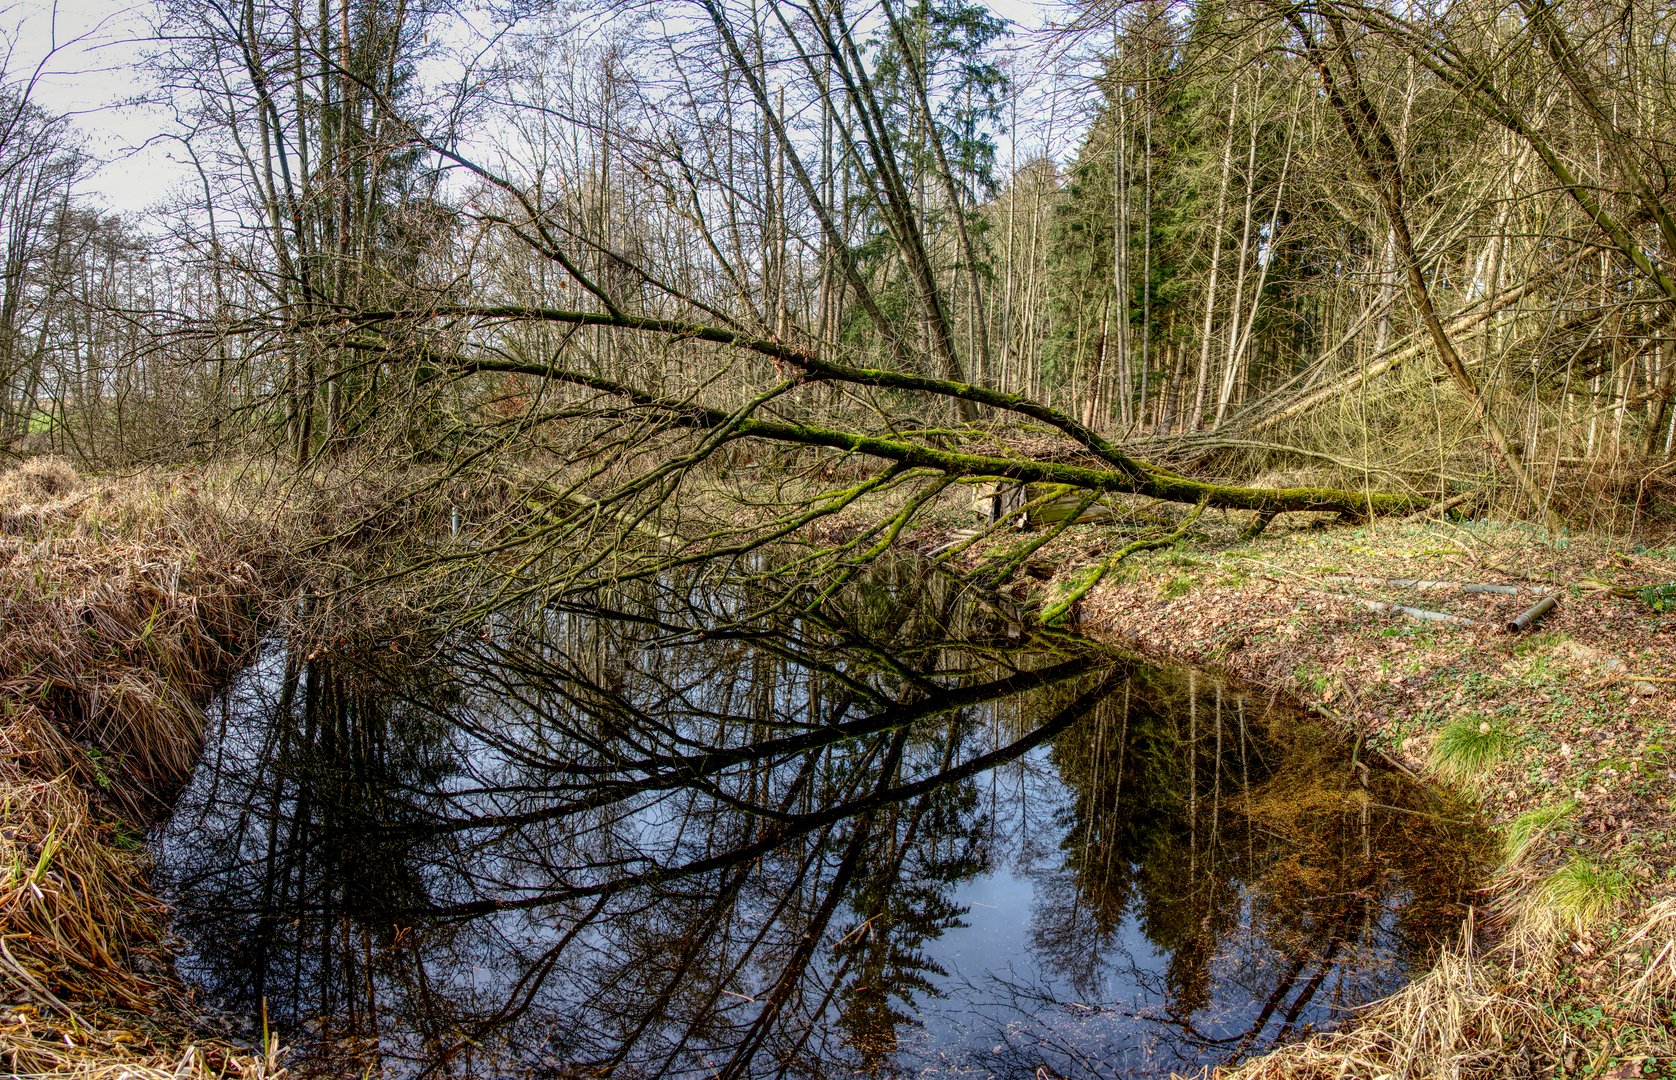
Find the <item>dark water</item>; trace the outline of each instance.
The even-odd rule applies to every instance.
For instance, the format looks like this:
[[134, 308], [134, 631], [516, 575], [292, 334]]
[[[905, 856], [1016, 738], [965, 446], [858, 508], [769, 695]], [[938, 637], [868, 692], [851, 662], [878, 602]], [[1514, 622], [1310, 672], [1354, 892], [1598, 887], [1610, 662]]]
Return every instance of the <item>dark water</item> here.
[[1462, 922], [1478, 840], [1433, 793], [1363, 761], [1300, 718], [1188, 674], [1154, 671], [1067, 635], [1027, 637], [904, 566], [844, 592], [819, 617], [752, 616], [749, 590], [667, 585], [457, 638], [424, 657], [373, 649], [306, 660], [277, 646], [267, 649], [216, 710], [204, 759], [154, 848], [185, 950], [180, 967], [207, 1005], [250, 1025], [265, 1012], [303, 1074], [506, 1077], [985, 1075], [1144, 1076], [1228, 1060], [1326, 1025], [1402, 984]]

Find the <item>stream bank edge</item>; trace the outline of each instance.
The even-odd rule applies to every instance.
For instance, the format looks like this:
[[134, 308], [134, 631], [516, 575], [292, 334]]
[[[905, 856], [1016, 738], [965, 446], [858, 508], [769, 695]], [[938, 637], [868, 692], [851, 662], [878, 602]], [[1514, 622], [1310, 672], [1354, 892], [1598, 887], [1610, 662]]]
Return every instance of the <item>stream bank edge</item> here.
[[[1239, 535], [1239, 522], [1211, 523], [1188, 544], [1132, 559], [1077, 604], [1074, 628], [1160, 664], [1193, 665], [1321, 716], [1408, 770], [1462, 790], [1502, 838], [1501, 858], [1468, 939], [1447, 948], [1433, 970], [1365, 1012], [1352, 1025], [1217, 1072], [1244, 1080], [1278, 1077], [1676, 1076], [1676, 684], [1676, 618], [1648, 609], [1625, 583], [1676, 580], [1676, 549], [1627, 550], [1608, 536], [1553, 539], [1517, 523], [1384, 522], [1351, 529], [1273, 528], [1260, 539]], [[1524, 635], [1506, 633], [1507, 612], [1530, 601], [1499, 591], [1416, 592], [1389, 586], [1440, 582], [1532, 581], [1563, 594], [1551, 618]], [[1084, 536], [1042, 552], [1052, 574], [1038, 589], [1047, 597], [1106, 541]], [[1426, 608], [1446, 607], [1461, 618], [1444, 624], [1370, 612], [1368, 605], [1422, 596]], [[1323, 580], [1348, 573], [1380, 577], [1387, 587], [1323, 587]]]

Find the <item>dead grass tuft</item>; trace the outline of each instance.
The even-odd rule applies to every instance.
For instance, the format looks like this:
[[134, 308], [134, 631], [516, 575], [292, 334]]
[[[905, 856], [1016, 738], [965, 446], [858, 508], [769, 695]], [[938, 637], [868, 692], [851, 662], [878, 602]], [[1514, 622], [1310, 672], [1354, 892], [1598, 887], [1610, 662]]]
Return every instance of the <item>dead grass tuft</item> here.
[[66, 463], [48, 459], [0, 474], [0, 492], [38, 500], [0, 517], [0, 1029], [0, 1071], [19, 1076], [201, 1080], [214, 1076], [271, 1077], [279, 1073], [273, 1054], [252, 1055], [191, 1040], [188, 1002], [165, 949], [163, 907], [147, 890], [139, 835], [192, 765], [202, 733], [202, 701], [232, 669], [255, 628], [252, 598], [259, 583], [249, 538], [186, 480], [82, 482]]
[[46, 456], [30, 459], [0, 476], [0, 500], [9, 501], [19, 499], [38, 500], [56, 498], [66, 495], [75, 489], [80, 479], [78, 472], [71, 463], [61, 457]]
[[1658, 1023], [1659, 1003], [1676, 999], [1676, 897], [1650, 906], [1638, 926], [1626, 935], [1619, 951], [1623, 967], [1630, 977], [1620, 978], [1625, 1006], [1637, 1012], [1645, 1023]]
[[[1667, 1059], [1671, 1044], [1668, 1010], [1676, 984], [1676, 903], [1665, 902], [1647, 909], [1639, 922], [1621, 934], [1599, 934], [1554, 920], [1537, 927], [1526, 924], [1481, 955], [1467, 942], [1443, 952], [1431, 970], [1394, 995], [1363, 1010], [1354, 1023], [1213, 1074], [1221, 1080], [1314, 1080], [1318, 1078], [1381, 1077], [1397, 1080], [1486, 1078], [1548, 1074], [1559, 1063], [1569, 1075], [1601, 1076], [1614, 1064]], [[1589, 992], [1569, 1001], [1555, 995], [1556, 972], [1562, 963], [1585, 972], [1602, 972], [1613, 988], [1610, 993]]]
[[1352, 1028], [1291, 1045], [1238, 1067], [1217, 1072], [1219, 1077], [1258, 1080], [1386, 1076], [1394, 1080], [1422, 1077], [1508, 1076], [1510, 1064], [1543, 1038], [1549, 1027], [1539, 1006], [1511, 991], [1498, 969], [1473, 955], [1469, 949], [1447, 950], [1428, 973], [1365, 1012]]

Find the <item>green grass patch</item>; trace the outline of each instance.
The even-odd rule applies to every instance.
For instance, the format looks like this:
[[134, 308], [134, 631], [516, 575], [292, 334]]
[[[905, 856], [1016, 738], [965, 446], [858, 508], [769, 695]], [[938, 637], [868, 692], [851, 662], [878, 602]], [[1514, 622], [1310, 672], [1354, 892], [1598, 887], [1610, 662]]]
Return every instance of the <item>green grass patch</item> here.
[[1532, 843], [1556, 824], [1575, 812], [1576, 804], [1574, 800], [1568, 799], [1561, 802], [1534, 808], [1517, 816], [1504, 827], [1502, 847], [1504, 862], [1513, 863], [1524, 854]]
[[1562, 924], [1576, 931], [1580, 931], [1612, 913], [1620, 903], [1628, 898], [1631, 888], [1629, 877], [1611, 862], [1597, 862], [1578, 855], [1566, 866], [1549, 877], [1542, 887], [1542, 898]]
[[1177, 575], [1164, 583], [1160, 588], [1160, 595], [1168, 599], [1175, 599], [1185, 595], [1195, 587], [1196, 579], [1190, 575]]
[[1640, 590], [1638, 595], [1642, 602], [1655, 612], [1662, 614], [1676, 611], [1676, 583], [1666, 583], [1647, 587]]
[[112, 787], [111, 770], [106, 766], [113, 763], [111, 756], [96, 748], [88, 748], [87, 757], [92, 773], [92, 778], [95, 784], [103, 791], [110, 791]]
[[1320, 697], [1325, 696], [1333, 684], [1333, 677], [1327, 673], [1319, 671], [1312, 665], [1304, 664], [1295, 668], [1293, 674], [1294, 678], [1301, 686], [1306, 688], [1316, 696]]
[[1470, 785], [1509, 753], [1518, 742], [1502, 720], [1489, 718], [1476, 714], [1467, 714], [1450, 721], [1439, 733], [1431, 751], [1431, 766], [1436, 773], [1459, 784]]
[[1512, 655], [1521, 658], [1536, 652], [1547, 653], [1567, 638], [1565, 634], [1556, 632], [1541, 632], [1522, 639], [1513, 646]]

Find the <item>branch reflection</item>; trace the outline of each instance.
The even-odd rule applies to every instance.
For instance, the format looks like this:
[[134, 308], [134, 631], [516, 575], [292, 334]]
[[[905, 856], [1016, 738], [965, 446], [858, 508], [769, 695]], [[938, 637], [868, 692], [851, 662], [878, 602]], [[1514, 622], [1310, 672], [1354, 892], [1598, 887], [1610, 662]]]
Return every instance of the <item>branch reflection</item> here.
[[181, 967], [222, 1008], [269, 1018], [299, 1051], [302, 1073], [419, 1076], [811, 1076], [1051, 1069], [1069, 1075], [1138, 1075], [1226, 1059], [1331, 1020], [1392, 988], [1461, 922], [1475, 839], [1432, 794], [1349, 755], [1300, 721], [1189, 674], [1158, 673], [1067, 635], [1027, 637], [905, 564], [875, 572], [812, 615], [745, 618], [753, 598], [741, 589], [667, 582], [488, 629], [420, 661], [373, 650], [308, 660], [274, 647], [228, 697], [205, 759], [157, 847], [188, 954]]

